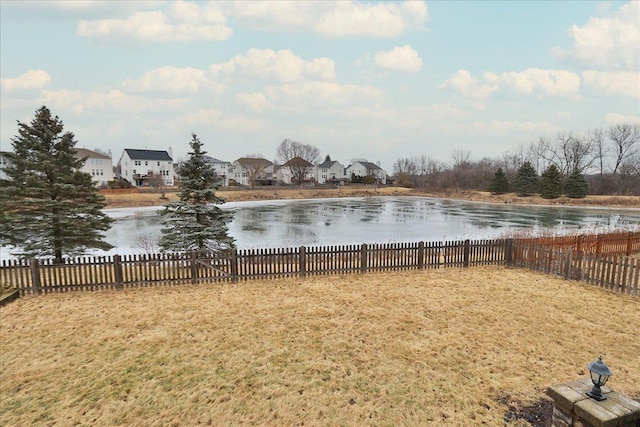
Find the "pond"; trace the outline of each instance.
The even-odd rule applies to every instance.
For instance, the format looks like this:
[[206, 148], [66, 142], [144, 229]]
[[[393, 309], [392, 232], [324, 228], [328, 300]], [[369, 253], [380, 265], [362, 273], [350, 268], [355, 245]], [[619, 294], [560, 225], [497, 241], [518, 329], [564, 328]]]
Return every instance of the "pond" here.
[[[586, 233], [622, 228], [636, 230], [640, 228], [640, 209], [579, 208], [548, 206], [531, 206], [454, 201], [422, 197], [370, 197], [356, 198], [237, 202], [224, 204], [222, 208], [234, 211], [234, 219], [229, 225], [229, 231], [240, 249], [254, 248], [337, 245], [350, 244], [429, 241], [490, 238], [502, 236], [506, 233], [526, 230], [534, 233], [549, 229], [559, 233], [571, 230], [581, 230]], [[137, 208], [133, 209], [114, 209], [106, 211], [117, 221], [105, 237], [117, 248], [110, 253], [129, 253], [144, 252], [143, 246], [153, 246], [159, 240], [162, 221], [157, 208]]]
[[[234, 212], [234, 219], [229, 225], [229, 232], [240, 249], [281, 247], [345, 245], [351, 244], [455, 240], [503, 237], [506, 233], [523, 232], [535, 234], [545, 230], [551, 230], [557, 233], [579, 230], [586, 233], [604, 232], [615, 229], [640, 230], [640, 209], [573, 208], [569, 207], [492, 204], [406, 196], [402, 197], [382, 197], [294, 200], [225, 203], [222, 207]], [[95, 251], [94, 255], [158, 252], [157, 243], [161, 235], [162, 221], [158, 206], [144, 208], [110, 209], [105, 211], [116, 221], [106, 235], [106, 240], [116, 247], [109, 252]], [[0, 248], [0, 259], [11, 258], [9, 248]]]

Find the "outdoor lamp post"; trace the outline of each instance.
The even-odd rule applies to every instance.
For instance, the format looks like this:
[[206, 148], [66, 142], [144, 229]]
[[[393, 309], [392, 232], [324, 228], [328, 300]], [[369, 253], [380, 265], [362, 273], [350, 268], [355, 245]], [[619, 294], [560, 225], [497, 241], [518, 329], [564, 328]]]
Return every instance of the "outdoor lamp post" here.
[[594, 385], [591, 391], [586, 393], [590, 397], [598, 401], [601, 401], [607, 399], [607, 397], [602, 395], [600, 387], [604, 385], [612, 374], [611, 370], [607, 366], [602, 360], [602, 356], [600, 356], [598, 360], [592, 362], [587, 365], [587, 368], [590, 372], [591, 380]]

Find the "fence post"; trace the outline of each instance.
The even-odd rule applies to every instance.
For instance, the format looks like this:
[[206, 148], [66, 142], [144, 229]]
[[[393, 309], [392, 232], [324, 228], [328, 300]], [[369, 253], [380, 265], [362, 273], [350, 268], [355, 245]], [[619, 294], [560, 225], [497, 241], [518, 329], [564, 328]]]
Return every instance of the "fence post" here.
[[31, 271], [32, 283], [32, 287], [34, 294], [38, 294], [41, 293], [41, 286], [39, 270], [39, 261], [36, 259], [32, 259], [31, 262]]
[[299, 249], [299, 273], [301, 277], [305, 277], [306, 275], [306, 250], [305, 246], [300, 246]]
[[418, 257], [417, 261], [419, 270], [424, 268], [424, 262], [425, 246], [424, 241], [420, 241], [418, 245]]
[[238, 264], [237, 249], [235, 248], [234, 247], [231, 253], [231, 271], [232, 281], [233, 283], [237, 283], [238, 279]]
[[631, 254], [632, 244], [632, 232], [628, 232], [627, 238], [627, 242], [625, 255], [628, 256], [632, 255]]
[[506, 266], [511, 266], [513, 263], [513, 239], [507, 239], [505, 242], [505, 250], [504, 257]]
[[114, 275], [116, 287], [116, 289], [121, 290], [123, 289], [123, 276], [121, 260], [120, 255], [116, 254], [113, 258]]
[[191, 279], [192, 284], [197, 284], [198, 269], [197, 266], [197, 256], [196, 252], [191, 252]]
[[361, 247], [361, 272], [362, 274], [366, 273], [367, 269], [368, 248], [366, 244], [362, 244]]
[[570, 279], [571, 275], [571, 268], [572, 254], [573, 250], [569, 247], [567, 250], [565, 258], [564, 275], [564, 279], [566, 280]]
[[464, 241], [464, 246], [463, 263], [463, 267], [469, 267], [470, 249], [470, 240], [468, 239]]
[[596, 256], [598, 256], [601, 254], [602, 244], [602, 237], [599, 233], [596, 237]]

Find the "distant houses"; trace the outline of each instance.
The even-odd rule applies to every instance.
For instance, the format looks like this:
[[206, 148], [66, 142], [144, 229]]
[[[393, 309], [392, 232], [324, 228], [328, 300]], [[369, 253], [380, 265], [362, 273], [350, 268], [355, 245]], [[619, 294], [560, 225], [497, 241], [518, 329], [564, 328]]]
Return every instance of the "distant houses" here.
[[111, 151], [106, 154], [82, 148], [75, 148], [77, 158], [86, 159], [84, 164], [80, 170], [91, 175], [92, 179], [97, 186], [102, 187], [107, 186], [109, 182], [114, 180], [114, 175]]
[[173, 186], [175, 179], [172, 155], [167, 151], [161, 150], [133, 149], [125, 149], [120, 158], [117, 166], [121, 178], [130, 182], [133, 187], [150, 186], [155, 176], [161, 176], [164, 184], [168, 186]]
[[[299, 157], [294, 158], [282, 165], [277, 165], [266, 159], [258, 157], [241, 157], [232, 162], [218, 159], [210, 156], [205, 156], [205, 160], [212, 165], [221, 186], [243, 186], [252, 187], [278, 185], [340, 185], [346, 182], [354, 182], [387, 184], [387, 173], [377, 164], [363, 160], [357, 161], [346, 167], [338, 161], [333, 161], [328, 157], [321, 163], [313, 164]], [[118, 180], [126, 180], [132, 187], [157, 186], [159, 178], [165, 186], [176, 186], [176, 175], [180, 164], [174, 162], [172, 150], [124, 149], [114, 168], [111, 152], [105, 153], [99, 150], [89, 150], [85, 148], [75, 148], [77, 157], [86, 159], [81, 170], [89, 174], [98, 187], [106, 187]], [[4, 152], [0, 152], [0, 178], [4, 179], [8, 178], [4, 171], [8, 161]]]

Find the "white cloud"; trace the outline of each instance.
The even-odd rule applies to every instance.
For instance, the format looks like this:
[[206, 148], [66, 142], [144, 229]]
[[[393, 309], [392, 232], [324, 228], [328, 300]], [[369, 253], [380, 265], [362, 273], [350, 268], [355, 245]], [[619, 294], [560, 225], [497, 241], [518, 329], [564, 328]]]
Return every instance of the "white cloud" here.
[[305, 82], [298, 84], [289, 84], [276, 87], [271, 86], [266, 88], [264, 92], [266, 98], [270, 104], [277, 108], [291, 109], [298, 112], [320, 107], [324, 108], [329, 107], [335, 107], [359, 105], [365, 105], [371, 102], [375, 102], [381, 98], [382, 94], [381, 90], [370, 86], [344, 85], [332, 82]]
[[200, 6], [196, 3], [181, 1], [172, 2], [166, 12], [160, 10], [144, 12], [136, 12], [124, 19], [84, 20], [79, 22], [77, 30], [78, 35], [95, 39], [103, 43], [120, 43], [179, 42], [199, 40], [212, 41], [228, 40], [233, 34], [233, 30], [226, 25], [226, 17], [210, 4]]
[[488, 122], [475, 122], [469, 125], [461, 124], [457, 126], [460, 129], [473, 134], [494, 135], [503, 135], [514, 132], [519, 132], [543, 134], [555, 133], [563, 129], [547, 121], [539, 122], [523, 121], [525, 122], [513, 121], [503, 121], [495, 120]]
[[569, 36], [574, 40], [572, 49], [567, 50], [557, 47], [552, 49], [552, 53], [561, 58], [573, 58], [589, 66], [606, 69], [622, 69], [635, 70], [640, 67], [640, 27], [639, 23], [640, 15], [640, 1], [633, 1], [620, 7], [618, 11], [603, 17], [591, 17], [584, 26], [573, 25], [568, 31]]
[[205, 90], [210, 90], [216, 93], [222, 93], [225, 89], [224, 85], [214, 82], [207, 78], [204, 71], [190, 67], [182, 68], [166, 66], [147, 72], [139, 80], [127, 80], [123, 82], [123, 87], [128, 90], [146, 92], [152, 91], [182, 93], [196, 93]]
[[640, 98], [640, 72], [601, 72], [590, 70], [582, 73], [582, 77], [585, 85], [592, 88], [597, 91], [607, 95], [616, 95], [636, 98]]
[[325, 36], [336, 37], [396, 37], [411, 31], [421, 29], [428, 18], [427, 5], [422, 1], [406, 1], [402, 3], [364, 3], [353, 1], [319, 2], [305, 2], [287, 1], [285, 2], [242, 2], [224, 3], [221, 10], [233, 16], [235, 22], [242, 26], [265, 31], [284, 32], [304, 32], [311, 31]]
[[185, 122], [194, 125], [202, 125], [220, 127], [226, 130], [239, 133], [249, 133], [263, 131], [269, 128], [269, 122], [263, 119], [259, 119], [235, 114], [230, 114], [217, 109], [201, 109], [183, 117]]
[[71, 110], [77, 113], [81, 113], [85, 111], [100, 111], [124, 113], [155, 112], [176, 111], [182, 109], [188, 100], [180, 98], [167, 99], [149, 98], [129, 95], [118, 90], [113, 90], [102, 92], [85, 92], [64, 90], [54, 91], [43, 90], [43, 100], [45, 104], [58, 108]]
[[249, 110], [259, 112], [264, 110], [268, 104], [268, 101], [263, 93], [241, 93], [235, 96], [236, 103], [249, 109]]
[[530, 68], [520, 72], [508, 72], [497, 74], [489, 72], [484, 73], [484, 81], [493, 85], [495, 84], [512, 88], [518, 92], [530, 95], [537, 90], [553, 95], [561, 95], [574, 94], [578, 92], [580, 85], [580, 77], [576, 74], [568, 71], [560, 70], [546, 70], [534, 68]]
[[252, 48], [242, 55], [235, 56], [225, 63], [212, 65], [209, 70], [214, 77], [225, 75], [243, 78], [273, 80], [283, 82], [292, 82], [310, 79], [315, 80], [331, 80], [335, 78], [335, 63], [327, 58], [316, 58], [311, 61], [304, 60], [289, 50], [282, 50], [276, 51], [269, 49], [258, 49]]
[[48, 85], [51, 81], [51, 76], [46, 71], [40, 70], [30, 70], [25, 73], [15, 78], [4, 78], [0, 79], [0, 84], [3, 91], [12, 92], [10, 91], [33, 90], [41, 89]]
[[382, 52], [377, 52], [374, 57], [374, 62], [376, 66], [384, 69], [396, 71], [417, 72], [421, 69], [423, 62], [419, 56], [418, 52], [408, 45], [405, 45], [401, 47], [396, 47], [390, 51]]
[[607, 123], [611, 125], [622, 124], [627, 123], [632, 124], [636, 124], [640, 125], [640, 116], [634, 115], [627, 115], [621, 114], [611, 113], [605, 115], [604, 118]]
[[484, 83], [473, 77], [468, 70], [458, 70], [455, 74], [448, 78], [440, 87], [442, 89], [449, 89], [460, 93], [466, 97], [476, 100], [485, 100], [494, 92], [499, 89], [497, 85]]

